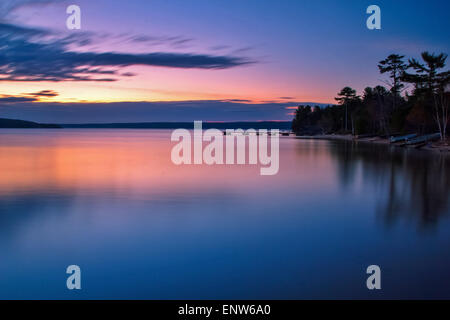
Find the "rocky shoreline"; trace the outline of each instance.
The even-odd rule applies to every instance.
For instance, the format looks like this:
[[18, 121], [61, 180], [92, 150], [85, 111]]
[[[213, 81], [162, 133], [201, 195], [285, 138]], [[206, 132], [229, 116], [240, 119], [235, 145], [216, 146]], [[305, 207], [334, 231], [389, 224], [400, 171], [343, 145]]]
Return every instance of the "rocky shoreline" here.
[[[340, 134], [323, 134], [325, 135], [303, 136], [296, 136], [296, 138], [301, 139], [331, 140], [351, 141], [369, 143], [383, 144], [407, 148], [416, 149], [412, 146], [408, 146], [404, 147], [394, 143], [390, 143], [390, 139], [378, 137], [362, 138], [358, 138], [350, 134], [346, 135]], [[450, 153], [450, 146], [448, 143], [444, 145], [440, 142], [431, 142], [427, 145], [416, 150], [442, 153]]]

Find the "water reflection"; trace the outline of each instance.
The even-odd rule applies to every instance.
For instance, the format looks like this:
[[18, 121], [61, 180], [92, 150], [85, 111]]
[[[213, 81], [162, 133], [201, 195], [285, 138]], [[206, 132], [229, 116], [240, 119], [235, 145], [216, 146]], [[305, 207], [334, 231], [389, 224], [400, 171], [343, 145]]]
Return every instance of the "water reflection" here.
[[383, 218], [387, 226], [401, 219], [415, 219], [421, 228], [435, 227], [443, 216], [448, 216], [449, 212], [448, 204], [450, 197], [450, 158], [447, 154], [433, 153], [386, 145], [351, 142], [329, 142], [330, 153], [337, 163], [340, 183], [343, 189], [356, 182], [358, 172], [362, 172], [364, 180], [376, 184], [385, 194], [383, 202], [378, 204], [378, 212]]
[[[285, 138], [280, 139], [280, 170], [276, 176], [260, 176], [259, 166], [174, 166], [170, 159], [170, 131], [135, 130], [0, 130], [0, 298], [39, 299], [60, 298], [175, 299], [232, 299], [372, 298], [365, 286], [365, 269], [375, 261], [388, 271], [382, 298], [450, 298], [450, 278], [445, 276], [449, 267], [450, 227], [448, 202], [449, 184], [448, 159], [382, 146]], [[85, 289], [76, 295], [65, 289], [65, 267], [75, 262], [85, 270]], [[417, 225], [433, 232], [417, 232]], [[426, 272], [427, 283], [420, 282]]]

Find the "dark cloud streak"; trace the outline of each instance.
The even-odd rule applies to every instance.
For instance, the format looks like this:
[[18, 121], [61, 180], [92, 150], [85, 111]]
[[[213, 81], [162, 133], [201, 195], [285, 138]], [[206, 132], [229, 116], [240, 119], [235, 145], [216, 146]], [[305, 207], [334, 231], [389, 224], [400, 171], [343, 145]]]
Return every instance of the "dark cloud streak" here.
[[49, 31], [18, 26], [10, 24], [0, 23], [0, 81], [116, 81], [122, 76], [120, 72], [121, 68], [134, 65], [190, 69], [226, 69], [255, 63], [249, 59], [237, 56], [217, 55], [190, 53], [155, 52], [141, 54], [110, 52], [75, 51], [68, 48], [75, 45], [83, 46], [92, 42], [91, 35], [85, 33], [75, 34], [62, 38], [58, 38]]
[[42, 98], [52, 98], [58, 96], [59, 94], [58, 92], [51, 90], [44, 90], [37, 92], [33, 93], [29, 93], [23, 94], [19, 96], [15, 95], [16, 96], [10, 95], [1, 95], [0, 93], [0, 106], [2, 103], [7, 104], [13, 103], [34, 102], [39, 102], [41, 97]]
[[34, 93], [29, 93], [26, 95], [37, 97], [55, 97], [59, 95], [58, 92], [51, 90], [44, 90]]

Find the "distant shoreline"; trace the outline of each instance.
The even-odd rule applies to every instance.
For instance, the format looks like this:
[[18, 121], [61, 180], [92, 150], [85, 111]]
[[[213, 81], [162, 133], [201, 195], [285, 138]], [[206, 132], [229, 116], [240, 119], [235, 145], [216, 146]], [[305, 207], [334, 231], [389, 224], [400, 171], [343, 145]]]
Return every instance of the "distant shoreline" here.
[[[0, 128], [42, 128], [75, 129], [194, 129], [194, 122], [149, 122], [127, 123], [97, 123], [75, 124], [42, 124], [35, 122], [12, 119], [4, 119], [0, 118]], [[241, 121], [219, 122], [205, 121], [207, 122], [203, 122], [203, 129], [209, 129], [213, 128], [220, 129], [241, 129], [246, 130], [251, 128], [256, 130], [261, 129], [268, 129], [291, 130], [292, 121]]]
[[45, 124], [29, 121], [20, 120], [14, 119], [10, 119], [0, 118], [0, 128], [7, 129], [14, 129], [18, 128], [23, 129], [59, 129], [63, 128], [59, 125], [55, 124]]

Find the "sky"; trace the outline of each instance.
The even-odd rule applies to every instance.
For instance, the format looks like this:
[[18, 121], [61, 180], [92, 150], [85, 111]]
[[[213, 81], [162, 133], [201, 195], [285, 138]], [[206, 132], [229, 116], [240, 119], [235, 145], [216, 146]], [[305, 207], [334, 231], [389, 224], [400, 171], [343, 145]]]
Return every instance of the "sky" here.
[[[368, 86], [383, 85], [386, 78], [378, 73], [377, 62], [394, 52], [410, 57], [418, 57], [422, 51], [449, 53], [450, 23], [448, 17], [449, 1], [367, 1], [231, 0], [131, 0], [123, 1], [101, 0], [1, 0], [0, 5], [0, 117], [5, 117], [44, 122], [78, 122], [190, 121], [291, 120], [294, 106], [303, 103], [335, 103], [336, 93], [346, 85], [361, 91]], [[81, 30], [69, 30], [66, 26], [66, 9], [71, 3], [81, 7]], [[381, 9], [381, 30], [369, 30], [366, 26], [366, 7], [376, 3]]]

